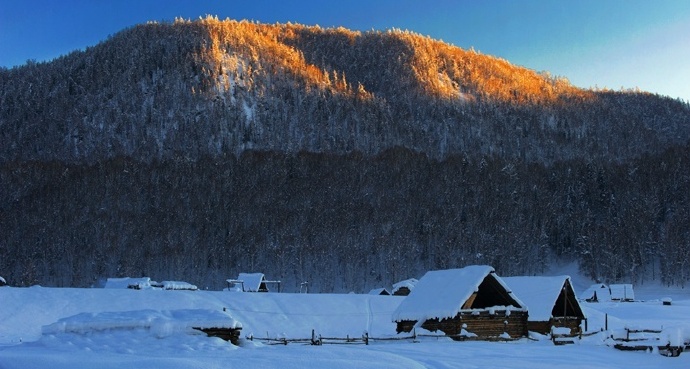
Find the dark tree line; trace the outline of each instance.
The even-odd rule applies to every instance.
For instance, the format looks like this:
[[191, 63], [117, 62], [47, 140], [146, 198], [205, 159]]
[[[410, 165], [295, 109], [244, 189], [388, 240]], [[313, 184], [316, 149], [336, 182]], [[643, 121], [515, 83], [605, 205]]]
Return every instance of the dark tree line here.
[[580, 90], [559, 79], [407, 32], [361, 32], [294, 25], [267, 25], [209, 19], [199, 21], [141, 25], [121, 32], [100, 44], [47, 62], [0, 70], [0, 253], [0, 273], [15, 285], [87, 286], [100, 277], [147, 275], [159, 279], [183, 279], [216, 289], [238, 272], [263, 271], [285, 281], [288, 291], [306, 279], [319, 291], [363, 290], [422, 275], [425, 270], [481, 263], [492, 264], [502, 275], [543, 273], [554, 260], [577, 260], [587, 276], [612, 281], [659, 279], [668, 284], [683, 284], [689, 279], [690, 107], [684, 102], [645, 93]]
[[122, 158], [89, 165], [30, 163], [4, 167], [0, 175], [5, 187], [0, 225], [3, 256], [0, 267], [14, 284], [31, 285], [86, 286], [105, 276], [150, 276], [161, 279], [184, 279], [206, 287], [221, 288], [225, 279], [246, 271], [264, 271], [284, 281], [286, 290], [297, 290], [300, 281], [309, 280], [317, 291], [361, 290], [421, 275], [426, 270], [480, 263], [491, 264], [504, 275], [544, 273], [554, 260], [576, 260], [587, 275], [601, 280], [642, 282], [655, 278], [670, 284], [684, 284], [690, 277], [689, 211], [690, 177], [687, 172], [690, 151], [685, 147], [619, 164], [603, 165], [585, 161], [563, 162], [553, 166], [507, 161], [493, 156], [475, 160], [458, 155], [439, 161], [405, 149], [393, 149], [373, 158], [355, 153], [346, 156], [301, 153], [294, 155], [258, 152], [229, 157], [144, 163]]

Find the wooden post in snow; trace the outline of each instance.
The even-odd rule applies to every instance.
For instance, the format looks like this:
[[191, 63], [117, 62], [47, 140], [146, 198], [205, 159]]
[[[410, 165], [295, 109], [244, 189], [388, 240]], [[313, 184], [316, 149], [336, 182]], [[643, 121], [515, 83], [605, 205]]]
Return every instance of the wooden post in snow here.
[[605, 330], [608, 331], [608, 315], [606, 312], [605, 317]]

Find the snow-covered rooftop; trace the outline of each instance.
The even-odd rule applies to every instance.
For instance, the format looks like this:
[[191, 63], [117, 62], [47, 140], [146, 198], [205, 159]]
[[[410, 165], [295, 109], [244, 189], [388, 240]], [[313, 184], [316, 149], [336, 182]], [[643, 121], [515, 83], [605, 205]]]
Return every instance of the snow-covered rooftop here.
[[150, 277], [134, 278], [125, 277], [121, 278], [108, 278], [103, 288], [114, 288], [118, 289], [125, 288], [130, 288], [134, 287], [140, 289], [151, 288], [152, 283]]
[[385, 288], [376, 288], [371, 290], [370, 290], [368, 294], [373, 295], [390, 295], [390, 292]]
[[239, 273], [238, 280], [243, 282], [243, 290], [246, 292], [259, 292], [261, 284], [265, 278], [263, 273]]
[[612, 284], [609, 286], [610, 290], [610, 296], [611, 300], [630, 301], [634, 300], [635, 296], [634, 297], [633, 284]]
[[508, 309], [519, 310], [524, 309], [524, 305], [515, 295], [511, 293], [509, 287], [496, 275], [492, 267], [483, 265], [477, 265], [456, 269], [440, 270], [427, 272], [419, 281], [412, 292], [401, 303], [392, 315], [392, 321], [425, 321], [429, 319], [455, 317], [462, 309], [463, 304], [471, 297], [473, 293], [478, 291], [481, 283], [487, 278], [494, 278], [518, 305]]
[[608, 286], [602, 283], [598, 283], [593, 285], [592, 285], [580, 294], [579, 298], [583, 300], [590, 300], [594, 298], [596, 292], [597, 301], [611, 301], [611, 292]]
[[558, 298], [565, 283], [570, 280], [570, 276], [525, 276], [503, 277], [502, 279], [519, 299], [526, 304], [529, 314], [529, 321], [547, 321], [551, 318], [554, 305]]
[[414, 278], [410, 278], [402, 281], [396, 282], [398, 283], [393, 284], [393, 288], [391, 293], [395, 293], [397, 291], [401, 288], [405, 287], [412, 291], [418, 282], [418, 280]]
[[198, 288], [197, 286], [183, 281], [165, 281], [161, 282], [163, 289], [168, 290], [197, 290]]

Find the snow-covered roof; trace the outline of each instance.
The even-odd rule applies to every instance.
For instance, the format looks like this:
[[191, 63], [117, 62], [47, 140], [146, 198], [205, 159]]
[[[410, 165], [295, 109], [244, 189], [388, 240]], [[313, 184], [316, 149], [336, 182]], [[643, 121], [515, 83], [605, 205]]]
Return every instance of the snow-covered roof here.
[[114, 288], [118, 289], [123, 288], [132, 288], [143, 289], [152, 287], [152, 282], [149, 277], [135, 278], [123, 277], [125, 278], [108, 278], [103, 288]]
[[373, 295], [390, 295], [390, 292], [385, 288], [376, 288], [371, 290], [370, 290], [368, 294]]
[[525, 276], [503, 277], [503, 280], [520, 300], [525, 303], [529, 313], [529, 321], [548, 321], [552, 316], [552, 310], [558, 298], [565, 283], [570, 280], [569, 276], [564, 275], [560, 276]]
[[634, 293], [632, 284], [612, 284], [609, 286], [610, 290], [610, 296], [611, 300], [629, 301], [634, 300]]
[[160, 333], [164, 332], [171, 333], [175, 331], [185, 331], [194, 328], [239, 328], [243, 326], [228, 314], [219, 310], [193, 309], [180, 309], [167, 311], [145, 310], [117, 312], [83, 313], [61, 319], [54, 323], [43, 327], [43, 334], [70, 333], [83, 333], [119, 329], [150, 329]]
[[418, 283], [418, 280], [414, 278], [410, 278], [402, 281], [396, 282], [398, 283], [393, 284], [393, 288], [391, 292], [394, 293], [400, 289], [400, 288], [405, 287], [412, 291], [417, 283]]
[[261, 285], [265, 278], [263, 273], [239, 273], [238, 280], [243, 282], [243, 290], [246, 292], [259, 292]]
[[579, 298], [583, 300], [589, 300], [593, 299], [595, 292], [596, 292], [597, 301], [611, 301], [611, 292], [608, 286], [602, 283], [598, 283], [591, 286], [579, 295]]
[[464, 304], [474, 293], [479, 291], [480, 284], [487, 278], [494, 278], [518, 306], [507, 308], [513, 310], [524, 310], [524, 304], [512, 293], [507, 285], [496, 275], [492, 267], [483, 265], [476, 265], [457, 269], [429, 271], [419, 280], [414, 289], [401, 303], [392, 315], [392, 321], [425, 321], [429, 319], [454, 317], [461, 311]]
[[199, 288], [195, 285], [191, 284], [187, 282], [179, 281], [165, 281], [161, 282], [163, 289], [168, 290], [196, 290]]

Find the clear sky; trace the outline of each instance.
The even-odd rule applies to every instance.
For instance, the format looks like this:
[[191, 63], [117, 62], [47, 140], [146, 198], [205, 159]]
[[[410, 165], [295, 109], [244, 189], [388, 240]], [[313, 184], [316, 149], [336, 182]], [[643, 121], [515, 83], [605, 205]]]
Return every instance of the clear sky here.
[[289, 22], [326, 27], [339, 26], [362, 31], [395, 28], [406, 29], [465, 48], [473, 47], [480, 52], [501, 57], [515, 64], [565, 77], [578, 87], [636, 88], [690, 101], [690, 0], [403, 0], [197, 0], [193, 1], [167, 0], [0, 0], [0, 66], [9, 67], [22, 64], [31, 59], [43, 61], [95, 44], [124, 28], [151, 20], [173, 20], [176, 16], [192, 20], [210, 13], [221, 18], [257, 20], [264, 23]]

